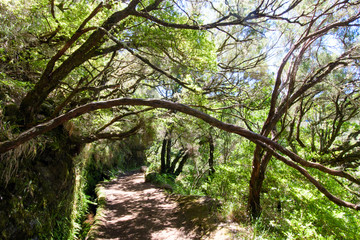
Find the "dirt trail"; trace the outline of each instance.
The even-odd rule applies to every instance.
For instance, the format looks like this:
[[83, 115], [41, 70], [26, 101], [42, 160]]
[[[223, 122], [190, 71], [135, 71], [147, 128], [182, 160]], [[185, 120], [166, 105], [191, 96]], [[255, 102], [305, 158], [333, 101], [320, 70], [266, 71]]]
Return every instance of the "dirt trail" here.
[[241, 228], [237, 224], [231, 223], [221, 223], [213, 208], [218, 207], [217, 203], [210, 199], [205, 197], [187, 196], [174, 196], [170, 197], [165, 194], [163, 190], [156, 187], [153, 184], [144, 182], [144, 174], [138, 172], [120, 176], [116, 179], [103, 185], [106, 198], [106, 204], [101, 213], [97, 216], [97, 220], [91, 231], [89, 239], [93, 239], [100, 240], [105, 239], [138, 240], [183, 240], [187, 239], [220, 240], [245, 239], [250, 239], [251, 233], [249, 229]]
[[187, 222], [185, 215], [181, 213], [178, 203], [172, 200], [168, 199], [162, 189], [157, 188], [152, 184], [144, 182], [144, 175], [141, 173], [133, 173], [131, 174], [118, 177], [117, 179], [105, 184], [106, 205], [102, 215], [102, 219], [96, 223], [94, 239], [140, 239], [144, 240], [149, 239], [154, 239], [158, 240], [165, 239], [169, 240], [172, 239], [176, 240], [187, 239], [200, 239], [197, 233], [193, 230], [191, 221]]

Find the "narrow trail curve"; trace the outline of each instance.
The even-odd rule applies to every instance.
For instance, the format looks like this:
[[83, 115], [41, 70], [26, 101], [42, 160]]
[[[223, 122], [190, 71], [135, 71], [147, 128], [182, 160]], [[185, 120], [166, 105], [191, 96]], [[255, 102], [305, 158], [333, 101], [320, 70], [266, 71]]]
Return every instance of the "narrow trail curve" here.
[[104, 184], [106, 199], [106, 205], [101, 218], [95, 225], [95, 229], [94, 239], [138, 239], [145, 240], [149, 239], [158, 240], [165, 239], [163, 240], [201, 239], [201, 236], [194, 230], [192, 222], [187, 220], [184, 214], [181, 213], [178, 203], [172, 200], [168, 199], [162, 189], [156, 188], [153, 184], [144, 182], [144, 175], [141, 173], [134, 173], [122, 176], [110, 182]]

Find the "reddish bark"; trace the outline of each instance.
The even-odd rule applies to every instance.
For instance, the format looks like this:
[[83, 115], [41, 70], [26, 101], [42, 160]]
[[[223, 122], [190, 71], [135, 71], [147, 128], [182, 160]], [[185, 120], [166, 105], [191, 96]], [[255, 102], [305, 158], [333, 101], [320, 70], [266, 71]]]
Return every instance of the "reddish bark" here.
[[[308, 162], [289, 150], [285, 148], [276, 142], [268, 138], [238, 126], [231, 124], [225, 123], [209, 115], [185, 105], [164, 100], [154, 99], [142, 99], [120, 98], [107, 101], [96, 102], [87, 104], [74, 109], [67, 113], [46, 122], [33, 127], [19, 135], [15, 139], [6, 141], [0, 144], [0, 153], [4, 153], [44, 133], [49, 131], [71, 119], [95, 110], [109, 108], [116, 106], [127, 105], [138, 105], [175, 110], [201, 119], [211, 125], [228, 132], [235, 133], [248, 139], [264, 148], [277, 158], [300, 172], [310, 180], [325, 196], [338, 205], [348, 207], [356, 210], [360, 210], [359, 206], [342, 200], [334, 196], [329, 192], [304, 169], [296, 164], [297, 163], [305, 167], [315, 168], [328, 174], [345, 178], [360, 185], [360, 180], [355, 178], [349, 174], [345, 172], [328, 168], [318, 163]], [[266, 165], [262, 171], [257, 161], [254, 161], [255, 176], [251, 186], [254, 190], [253, 203], [255, 207], [259, 206], [259, 200], [255, 199], [260, 195], [256, 192], [261, 188], [262, 181], [261, 174], [265, 174]], [[289, 160], [274, 151], [276, 150], [289, 157], [292, 161]], [[261, 181], [256, 180], [258, 177]]]

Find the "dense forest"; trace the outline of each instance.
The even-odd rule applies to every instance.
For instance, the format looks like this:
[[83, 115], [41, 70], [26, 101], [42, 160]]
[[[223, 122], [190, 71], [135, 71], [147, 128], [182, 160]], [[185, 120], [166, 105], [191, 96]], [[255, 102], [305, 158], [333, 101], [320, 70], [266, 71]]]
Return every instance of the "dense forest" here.
[[89, 226], [84, 223], [85, 216], [96, 207], [95, 184], [118, 173], [146, 165], [159, 181], [168, 182], [178, 194], [208, 196], [222, 202], [218, 210], [226, 218], [252, 229], [251, 239], [360, 239], [360, 65], [360, 2], [356, 0], [236, 0], [220, 1], [198, 0], [185, 1], [161, 0], [2, 0], [0, 4], [0, 202], [0, 239], [83, 239]]

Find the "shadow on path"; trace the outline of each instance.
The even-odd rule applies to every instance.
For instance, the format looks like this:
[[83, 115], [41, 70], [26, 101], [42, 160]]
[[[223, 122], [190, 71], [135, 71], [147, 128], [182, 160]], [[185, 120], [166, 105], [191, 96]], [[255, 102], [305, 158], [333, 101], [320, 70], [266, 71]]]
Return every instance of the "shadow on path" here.
[[[204, 228], [198, 225], [203, 219], [207, 224], [206, 231], [216, 227], [216, 221], [207, 221], [211, 218], [205, 219], [195, 212], [199, 211], [204, 212], [204, 209], [196, 207], [196, 203], [192, 204], [184, 204], [184, 201], [180, 202], [167, 198], [162, 189], [156, 188], [153, 184], [144, 182], [144, 177], [142, 173], [133, 173], [121, 176], [110, 182], [103, 184], [106, 196], [106, 204], [101, 220], [96, 223], [95, 239], [142, 239], [140, 240], [154, 239], [158, 240], [165, 239], [169, 240], [194, 239], [200, 239], [200, 235], [204, 234]], [[195, 215], [189, 214], [189, 211], [195, 213]]]

